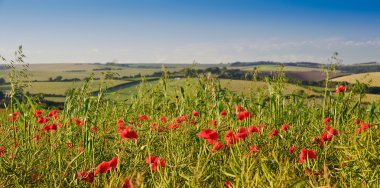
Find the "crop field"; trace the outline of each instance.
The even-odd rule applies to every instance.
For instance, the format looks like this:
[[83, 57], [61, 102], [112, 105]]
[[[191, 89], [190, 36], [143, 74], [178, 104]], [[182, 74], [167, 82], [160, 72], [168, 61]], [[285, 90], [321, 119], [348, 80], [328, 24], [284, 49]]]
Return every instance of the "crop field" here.
[[[83, 87], [67, 95], [64, 110], [42, 109], [32, 98], [14, 103], [7, 110], [8, 115], [2, 114], [0, 130], [0, 183], [6, 187], [188, 187], [355, 187], [380, 187], [380, 133], [379, 129], [380, 113], [379, 106], [374, 103], [370, 106], [358, 103], [358, 94], [353, 93], [355, 85], [340, 86], [336, 92], [328, 93], [322, 103], [309, 104], [307, 98], [298, 95], [284, 96], [281, 91], [292, 89], [277, 79], [268, 83], [273, 92], [256, 95], [239, 95], [219, 85], [243, 84], [228, 80], [219, 81], [211, 76], [194, 79], [185, 79], [170, 81], [163, 77], [158, 81], [139, 85], [134, 95], [129, 96], [127, 100], [118, 102], [107, 97], [108, 93], [101, 93], [96, 97], [90, 96], [91, 87]], [[150, 88], [146, 90], [147, 84], [151, 84]], [[266, 85], [261, 83], [251, 85]], [[178, 89], [172, 89], [181, 85]]]
[[367, 83], [371, 86], [373, 86], [380, 87], [380, 72], [372, 72], [368, 73], [362, 73], [354, 74], [346, 76], [340, 77], [333, 79], [333, 81], [346, 81], [351, 83], [355, 83], [356, 81], [357, 80], [363, 83]]

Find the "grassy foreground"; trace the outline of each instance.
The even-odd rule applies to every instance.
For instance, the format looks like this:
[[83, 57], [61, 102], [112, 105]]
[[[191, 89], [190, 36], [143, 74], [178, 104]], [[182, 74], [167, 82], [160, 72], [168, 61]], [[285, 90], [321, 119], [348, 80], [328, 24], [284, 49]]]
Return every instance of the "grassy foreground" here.
[[168, 79], [164, 77], [153, 87], [146, 88], [144, 84], [140, 85], [137, 92], [126, 101], [120, 102], [108, 100], [102, 91], [97, 97], [91, 96], [90, 82], [69, 93], [66, 99], [64, 110], [60, 111], [40, 109], [37, 101], [26, 96], [24, 102], [15, 102], [13, 106], [9, 106], [10, 116], [1, 117], [0, 135], [0, 184], [6, 187], [224, 187], [316, 187], [320, 186], [335, 187], [380, 187], [380, 155], [379, 106], [375, 104], [363, 106], [361, 102], [362, 95], [358, 93], [355, 85], [340, 87], [337, 93], [327, 92], [323, 101], [314, 102], [301, 96], [281, 94], [285, 86], [280, 77], [269, 81], [269, 92], [261, 90], [253, 91], [243, 96], [222, 88], [219, 81], [208, 75], [181, 86], [174, 97], [168, 89]]

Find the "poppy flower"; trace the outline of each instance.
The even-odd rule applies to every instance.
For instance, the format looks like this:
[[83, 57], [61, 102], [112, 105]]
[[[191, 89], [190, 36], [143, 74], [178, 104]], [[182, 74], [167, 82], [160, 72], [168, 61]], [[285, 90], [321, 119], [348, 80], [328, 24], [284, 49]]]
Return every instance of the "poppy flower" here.
[[42, 114], [41, 110], [37, 109], [36, 109], [34, 113], [34, 117], [40, 117]]
[[124, 183], [121, 187], [122, 188], [132, 188], [133, 186], [131, 181], [127, 178], [125, 178]]
[[237, 133], [235, 135], [235, 139], [238, 140], [242, 140], [240, 139], [244, 140], [247, 136], [247, 129], [243, 127], [239, 128]]
[[70, 143], [66, 143], [66, 147], [69, 149], [73, 148], [72, 147], [72, 144]]
[[0, 146], [0, 156], [4, 155], [7, 151], [5, 147], [4, 146]]
[[168, 120], [167, 119], [165, 116], [161, 116], [160, 119], [161, 122], [164, 123]]
[[257, 146], [253, 144], [253, 145], [250, 146], [250, 152], [252, 153], [256, 153], [258, 151], [258, 147]]
[[299, 157], [299, 162], [302, 163], [306, 160], [305, 159], [311, 158], [312, 159], [318, 158], [317, 157], [314, 150], [310, 149], [310, 150], [305, 149], [301, 149]]
[[328, 133], [335, 136], [335, 135], [339, 135], [339, 131], [336, 129], [332, 129], [332, 128], [326, 131], [328, 132]]
[[117, 124], [123, 124], [124, 121], [123, 118], [119, 118], [117, 121]]
[[138, 139], [138, 136], [136, 132], [128, 129], [124, 129], [120, 134], [120, 136], [124, 139], [128, 138], [129, 139], [133, 140]]
[[270, 139], [271, 138], [277, 135], [278, 135], [279, 131], [275, 129], [273, 129], [269, 134]]
[[227, 181], [226, 180], [224, 184], [226, 188], [232, 188], [234, 186], [230, 183], [232, 182]]
[[336, 93], [340, 93], [345, 91], [346, 89], [344, 85], [341, 85], [336, 88]]
[[142, 115], [138, 117], [139, 122], [140, 121], [144, 121], [148, 119], [148, 116], [146, 115]]
[[11, 114], [10, 113], [9, 117], [11, 121], [16, 121], [20, 114], [20, 112], [15, 112]]
[[327, 141], [331, 141], [332, 139], [332, 135], [327, 133], [322, 133], [321, 136], [322, 141], [326, 142]]
[[43, 126], [43, 127], [41, 131], [45, 132], [50, 131], [57, 130], [57, 125], [55, 124], [49, 124], [51, 125], [47, 125]]
[[41, 124], [45, 124], [48, 120], [48, 119], [42, 116], [39, 116], [37, 120], [37, 123]]
[[215, 120], [211, 120], [208, 124], [213, 126], [216, 127], [217, 125], [217, 121]]
[[176, 123], [170, 124], [166, 127], [170, 130], [171, 130], [175, 129], [179, 127], [179, 123], [177, 121]]
[[203, 130], [199, 133], [195, 135], [206, 140], [211, 144], [213, 144], [217, 141], [218, 137], [218, 133], [215, 131], [211, 129], [207, 129]]
[[239, 112], [237, 115], [237, 119], [241, 120], [245, 120], [246, 118], [250, 117], [250, 115], [248, 111], [241, 111], [243, 112]]
[[104, 161], [100, 163], [95, 169], [95, 175], [96, 175], [100, 173], [106, 173], [109, 169], [110, 171], [111, 167], [109, 163], [110, 162]]
[[331, 118], [329, 117], [325, 117], [327, 118], [324, 118], [323, 122], [326, 124], [328, 124], [330, 122]]
[[233, 132], [230, 130], [228, 130], [225, 135], [224, 138], [224, 139], [227, 143], [227, 147], [228, 146], [236, 142]]
[[158, 166], [165, 167], [165, 160], [155, 156], [149, 156], [145, 159], [146, 163], [150, 164], [151, 169], [155, 171], [156, 171]]
[[294, 152], [295, 148], [294, 144], [289, 148], [289, 152], [292, 153]]
[[199, 115], [200, 114], [196, 111], [193, 111], [192, 114], [193, 116], [198, 117]]
[[52, 110], [48, 113], [48, 117], [54, 117], [52, 118], [57, 119], [58, 118], [57, 114], [57, 110]]
[[283, 124], [281, 128], [282, 131], [285, 131], [289, 129], [289, 125], [285, 124]]
[[370, 128], [370, 125], [366, 123], [361, 123], [360, 126], [361, 127], [357, 129], [357, 134], [359, 134], [364, 131]]
[[109, 163], [112, 168], [116, 168], [116, 167], [118, 163], [118, 158], [117, 157], [113, 157], [109, 162]]
[[227, 114], [228, 113], [224, 110], [222, 110], [220, 114], [222, 116], [226, 116]]
[[98, 130], [98, 128], [97, 127], [93, 125], [91, 128], [92, 133], [93, 132], [97, 132]]
[[354, 121], [354, 125], [355, 124], [359, 125], [360, 124], [360, 120], [359, 119], [355, 119]]
[[259, 133], [259, 129], [254, 125], [251, 125], [248, 129], [249, 136], [250, 135], [253, 133], [254, 133], [258, 134]]
[[80, 180], [86, 181], [90, 183], [92, 183], [94, 180], [94, 172], [90, 171], [86, 172], [83, 170], [77, 174], [77, 178]]
[[116, 168], [118, 161], [119, 160], [115, 157], [113, 158], [109, 161], [104, 161], [99, 164], [95, 169], [95, 175], [99, 174], [100, 173], [105, 173], [111, 169], [114, 168]]
[[33, 137], [36, 141], [38, 141], [40, 137], [40, 135], [38, 134], [34, 134]]
[[187, 115], [182, 115], [184, 116], [181, 116], [177, 118], [176, 117], [176, 122], [179, 123], [186, 121], [187, 117]]
[[219, 142], [215, 142], [213, 145], [212, 152], [213, 153], [219, 150], [223, 149], [223, 144]]

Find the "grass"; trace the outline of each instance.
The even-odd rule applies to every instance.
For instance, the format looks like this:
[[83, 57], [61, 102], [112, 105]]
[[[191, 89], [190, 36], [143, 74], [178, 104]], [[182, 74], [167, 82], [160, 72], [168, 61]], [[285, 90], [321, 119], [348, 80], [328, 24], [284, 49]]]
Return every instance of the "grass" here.
[[[349, 89], [340, 93], [327, 93], [326, 104], [310, 103], [306, 97], [297, 95], [284, 96], [281, 91], [291, 89], [278, 78], [270, 82], [271, 92], [259, 91], [245, 95], [236, 94], [220, 85], [236, 84], [239, 91], [244, 91], [243, 82], [219, 81], [209, 75], [194, 79], [185, 79], [170, 81], [164, 77], [162, 80], [137, 86], [135, 94], [120, 102], [110, 99], [102, 93], [98, 96], [90, 96], [92, 83], [87, 83], [67, 95], [64, 109], [55, 114], [43, 109], [41, 115], [49, 121], [41, 124], [33, 114], [41, 107], [31, 99], [15, 103], [8, 112], [18, 111], [20, 115], [12, 121], [7, 114], [1, 118], [0, 135], [0, 184], [5, 187], [119, 187], [126, 183], [126, 179], [136, 187], [222, 187], [226, 184], [236, 187], [380, 187], [380, 153], [379, 108], [378, 104], [364, 105], [358, 101], [358, 96]], [[96, 174], [91, 182], [87, 176], [77, 176], [82, 171]], [[148, 156], [157, 156], [159, 159], [147, 163]], [[222, 147], [212, 150], [217, 141]], [[252, 125], [256, 125], [257, 131], [250, 132], [246, 129], [253, 130]], [[214, 132], [212, 136], [202, 131]], [[283, 128], [284, 123], [288, 125], [288, 130]], [[356, 124], [358, 120], [367, 124]], [[221, 115], [222, 110], [226, 112], [226, 116]], [[288, 151], [294, 145], [294, 151]], [[330, 121], [323, 120], [330, 116]], [[253, 82], [254, 86], [262, 84]], [[196, 117], [194, 111], [200, 115]], [[57, 128], [51, 128], [55, 124]]]

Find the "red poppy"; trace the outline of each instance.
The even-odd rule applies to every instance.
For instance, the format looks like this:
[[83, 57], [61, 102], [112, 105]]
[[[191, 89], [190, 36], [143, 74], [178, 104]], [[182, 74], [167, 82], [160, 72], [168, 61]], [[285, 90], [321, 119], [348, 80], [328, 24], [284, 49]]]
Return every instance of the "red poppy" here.
[[336, 136], [334, 135], [339, 135], [339, 131], [335, 129], [332, 129], [332, 128], [327, 131], [329, 134]]
[[233, 132], [230, 130], [228, 130], [225, 135], [224, 138], [224, 139], [227, 143], [227, 147], [228, 146], [236, 142], [235, 139]]
[[155, 171], [156, 171], [158, 166], [165, 167], [165, 160], [155, 156], [150, 156], [145, 159], [146, 163], [150, 164], [151, 169]]
[[99, 174], [100, 173], [105, 173], [111, 169], [114, 168], [116, 168], [118, 161], [119, 160], [115, 157], [113, 158], [109, 161], [104, 161], [99, 164], [95, 169], [95, 175]]
[[295, 148], [294, 144], [289, 148], [289, 152], [292, 153], [294, 152]]
[[237, 115], [239, 113], [246, 110], [242, 107], [243, 106], [238, 105], [236, 106], [235, 107], [235, 111]]
[[57, 125], [55, 124], [49, 124], [51, 125], [47, 125], [43, 126], [42, 130], [40, 130], [44, 132], [47, 131], [57, 130]]
[[10, 113], [9, 117], [11, 121], [16, 121], [20, 114], [20, 112], [15, 112], [11, 114]]
[[223, 149], [223, 144], [219, 142], [215, 142], [213, 145], [212, 152], [213, 153], [219, 150]]
[[122, 188], [132, 188], [133, 186], [132, 182], [127, 178], [125, 178], [124, 183], [121, 187]]
[[109, 163], [112, 168], [116, 168], [116, 167], [118, 163], [118, 158], [117, 157], [113, 157], [109, 162]]
[[310, 150], [305, 149], [301, 149], [299, 157], [299, 162], [302, 163], [306, 160], [305, 159], [311, 158], [313, 159], [317, 158], [317, 157], [314, 150], [310, 149]]
[[357, 134], [359, 134], [364, 131], [370, 128], [370, 125], [366, 123], [361, 123], [360, 126], [361, 127], [357, 129]]
[[327, 141], [331, 141], [332, 139], [332, 135], [327, 133], [322, 133], [321, 136], [322, 141], [326, 142]]
[[330, 122], [331, 118], [329, 117], [325, 117], [327, 118], [324, 118], [323, 122], [326, 124], [328, 124]]
[[279, 131], [275, 129], [274, 129], [270, 132], [269, 137], [271, 138], [277, 135], [278, 135]]
[[257, 146], [253, 144], [253, 145], [250, 146], [250, 152], [252, 153], [256, 153], [258, 151], [258, 147]]
[[203, 130], [199, 133], [195, 135], [206, 140], [211, 144], [214, 144], [218, 139], [218, 133], [215, 131], [211, 129], [207, 129]]
[[177, 118], [176, 117], [176, 122], [179, 123], [186, 121], [187, 117], [187, 115], [182, 115], [184, 116], [181, 116]]
[[42, 116], [39, 116], [37, 120], [37, 123], [41, 124], [45, 124], [48, 120], [48, 119]]
[[227, 114], [228, 113], [224, 110], [222, 110], [220, 114], [222, 116], [226, 116]]
[[244, 140], [247, 136], [247, 129], [243, 127], [239, 128], [237, 133], [235, 135], [235, 139], [238, 140]]
[[122, 125], [124, 121], [123, 118], [119, 118], [117, 121], [118, 125], [119, 124], [121, 123]]
[[208, 124], [213, 126], [216, 127], [217, 125], [217, 121], [215, 120], [211, 120]]
[[104, 161], [100, 163], [95, 169], [95, 175], [96, 175], [100, 173], [106, 173], [109, 169], [110, 171], [111, 167], [109, 163], [110, 162]]
[[253, 133], [254, 133], [258, 134], [259, 133], [259, 129], [254, 125], [251, 125], [248, 129], [249, 136], [250, 135]]
[[94, 180], [94, 172], [90, 171], [86, 172], [83, 170], [77, 174], [77, 178], [80, 180], [86, 181], [90, 183], [92, 183]]
[[142, 115], [138, 117], [139, 122], [140, 121], [144, 121], [148, 119], [148, 116], [146, 115]]
[[355, 124], [359, 125], [360, 124], [360, 120], [359, 119], [355, 119], [354, 122]]
[[34, 134], [33, 136], [36, 141], [38, 141], [40, 137], [40, 135], [38, 134]]
[[1, 146], [0, 147], [0, 156], [4, 155], [7, 151], [5, 147]]
[[289, 129], [289, 125], [285, 124], [283, 124], [281, 128], [282, 131], [285, 131]]
[[92, 133], [93, 132], [97, 132], [98, 130], [98, 128], [97, 127], [93, 125], [91, 128]]
[[175, 129], [179, 127], [179, 123], [177, 121], [176, 123], [170, 124], [166, 127], [170, 130], [171, 130]]
[[336, 88], [336, 93], [344, 92], [346, 89], [344, 85], [341, 85]]
[[52, 110], [48, 113], [48, 117], [54, 117], [52, 118], [56, 119], [58, 118], [57, 111], [57, 110]]
[[34, 117], [38, 117], [42, 115], [42, 114], [41, 110], [37, 109], [36, 109], [34, 113]]
[[241, 111], [243, 112], [239, 112], [237, 115], [237, 119], [241, 120], [245, 120], [246, 118], [250, 117], [250, 115], [248, 111]]
[[224, 187], [231, 188], [234, 186], [230, 183], [232, 182], [226, 181], [225, 181], [224, 185], [226, 186]]
[[72, 144], [70, 143], [66, 143], [66, 147], [69, 149], [73, 148], [72, 147]]
[[167, 119], [165, 116], [161, 116], [160, 119], [161, 122], [164, 123], [168, 120]]
[[200, 114], [196, 111], [194, 111], [193, 110], [192, 115], [198, 117], [199, 115]]
[[124, 129], [120, 134], [120, 136], [124, 139], [128, 138], [129, 139], [133, 140], [138, 139], [138, 136], [136, 132], [128, 129]]

